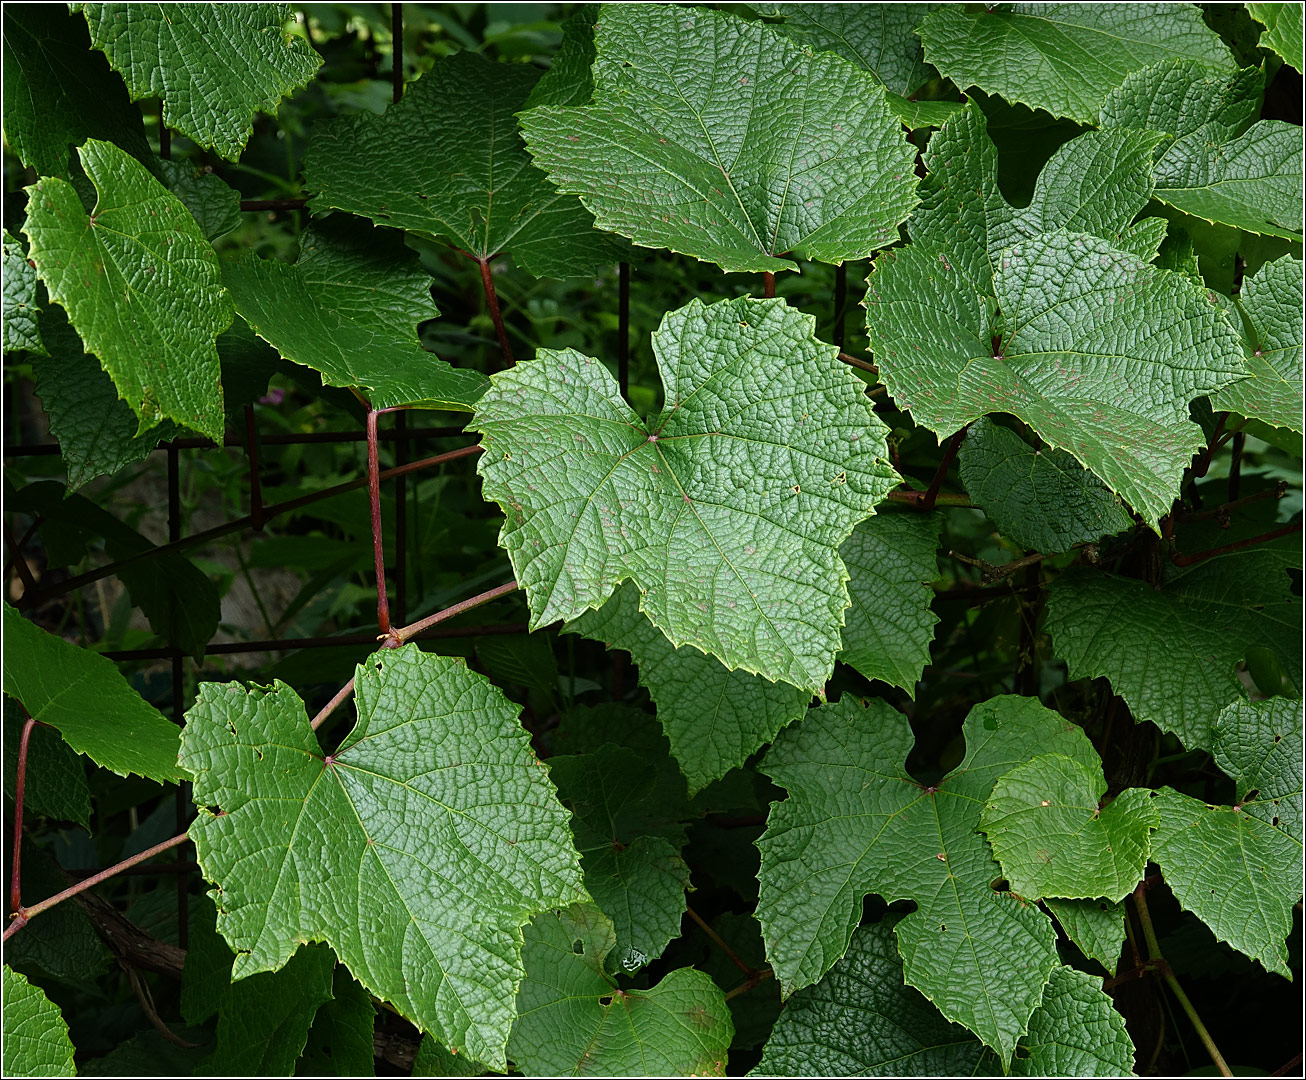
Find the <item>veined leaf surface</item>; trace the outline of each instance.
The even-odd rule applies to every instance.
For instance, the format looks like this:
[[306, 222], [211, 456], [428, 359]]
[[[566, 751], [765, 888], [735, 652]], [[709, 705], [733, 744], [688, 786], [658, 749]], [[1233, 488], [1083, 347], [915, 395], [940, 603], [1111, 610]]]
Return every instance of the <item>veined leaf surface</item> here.
[[833, 667], [849, 593], [838, 547], [896, 482], [886, 458], [885, 427], [872, 411], [860, 381], [835, 361], [834, 349], [815, 340], [813, 320], [779, 301], [741, 298], [707, 306], [697, 299], [665, 317], [653, 340], [667, 400], [661, 415], [645, 423], [620, 399], [615, 382], [600, 362], [575, 352], [543, 350], [536, 359], [495, 375], [475, 414], [485, 450], [478, 465], [486, 495], [500, 504], [508, 518], [499, 537], [528, 596], [532, 628], [599, 608], [622, 580], [633, 580], [641, 591], [641, 608], [675, 645], [692, 645], [734, 667], [819, 692]]
[[644, 247], [663, 247], [714, 263], [729, 271], [794, 269], [788, 255], [828, 262], [861, 258], [898, 237], [898, 226], [915, 204], [914, 154], [877, 78], [830, 53], [806, 53], [775, 28], [706, 10], [650, 4], [604, 6], [597, 28], [593, 104], [577, 108], [539, 107], [521, 116], [528, 150], [561, 191], [578, 193], [601, 227], [625, 235]]
[[283, 684], [252, 692], [234, 684], [203, 684], [183, 734], [182, 766], [193, 776], [199, 816], [190, 831], [204, 875], [215, 884], [219, 931], [237, 953], [233, 978], [282, 968], [303, 940], [328, 941], [358, 980], [447, 1044], [501, 1070], [521, 975], [521, 927], [535, 912], [586, 898], [566, 816], [542, 765], [534, 759], [514, 708], [495, 687], [454, 660], [409, 647], [376, 654], [357, 670], [358, 723], [334, 755], [321, 752], [299, 697]]

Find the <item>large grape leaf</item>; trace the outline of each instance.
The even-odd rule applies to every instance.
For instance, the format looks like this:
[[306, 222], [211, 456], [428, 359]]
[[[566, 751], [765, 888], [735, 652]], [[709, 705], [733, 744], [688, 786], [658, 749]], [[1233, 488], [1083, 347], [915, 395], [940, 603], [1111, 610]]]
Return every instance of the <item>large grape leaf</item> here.
[[75, 1076], [77, 1072], [73, 1059], [73, 1047], [68, 1035], [68, 1028], [58, 1007], [46, 997], [45, 993], [6, 964], [3, 969], [3, 1041], [0, 1053], [0, 1067], [5, 1075], [22, 1077]]
[[84, 351], [83, 344], [61, 308], [50, 307], [41, 312], [40, 325], [48, 355], [32, 357], [35, 388], [49, 419], [50, 432], [58, 439], [67, 474], [67, 490], [72, 491], [98, 476], [111, 474], [148, 456], [162, 440], [173, 438], [181, 432], [178, 426], [169, 420], [137, 436], [140, 423], [95, 358]]
[[1303, 390], [1306, 373], [1303, 363], [1303, 262], [1288, 255], [1262, 266], [1255, 274], [1245, 279], [1237, 303], [1243, 317], [1245, 350], [1252, 377], [1225, 388], [1212, 398], [1213, 409], [1226, 410], [1301, 434], [1306, 400]]
[[94, 45], [124, 77], [133, 99], [162, 98], [164, 123], [226, 159], [235, 161], [252, 133], [254, 113], [274, 111], [280, 99], [311, 80], [323, 61], [306, 40], [281, 29], [292, 13], [289, 5], [260, 3], [228, 5], [203, 4], [79, 3], [71, 6], [84, 13]]
[[857, 929], [847, 953], [818, 984], [795, 993], [777, 1021], [754, 1076], [948, 1076], [1009, 1074], [1016, 1076], [1131, 1076], [1134, 1051], [1123, 1021], [1094, 977], [1065, 966], [1055, 967], [1009, 1069], [1004, 1071], [976, 1038], [962, 1026], [947, 1022], [924, 996], [902, 981], [902, 962], [893, 946], [892, 919]]
[[677, 648], [639, 611], [639, 590], [633, 583], [623, 584], [598, 611], [587, 612], [564, 626], [564, 632], [575, 632], [630, 653], [638, 667], [640, 684], [647, 687], [675, 758], [693, 794], [725, 774], [774, 737], [782, 727], [803, 715], [811, 701], [810, 691], [741, 670], [730, 670], [714, 657], [687, 645]]
[[628, 974], [659, 957], [671, 939], [679, 936], [689, 884], [689, 868], [680, 854], [685, 842], [685, 827], [676, 820], [686, 811], [683, 782], [668, 784], [642, 753], [610, 743], [589, 754], [551, 757], [548, 765], [562, 801], [573, 812], [572, 829], [585, 877], [586, 890], [614, 926], [615, 942], [608, 960]]
[[59, 730], [65, 741], [75, 750], [120, 775], [135, 774], [167, 783], [183, 778], [177, 766], [179, 730], [133, 689], [111, 661], [40, 630], [6, 603], [4, 613], [5, 662], [3, 672], [4, 692], [22, 702], [30, 716]]
[[971, 425], [959, 450], [958, 463], [962, 482], [973, 504], [984, 511], [1003, 534], [1025, 548], [1046, 553], [1059, 552], [1130, 528], [1134, 522], [1118, 497], [1063, 450], [1036, 450], [1014, 432], [984, 417]]
[[380, 225], [411, 231], [444, 242], [483, 263], [506, 250], [517, 264], [535, 276], [564, 277], [591, 273], [600, 265], [622, 259], [625, 247], [595, 231], [591, 216], [574, 196], [558, 194], [527, 154], [514, 119], [540, 75], [533, 66], [495, 63], [465, 50], [436, 60], [431, 70], [407, 86], [404, 98], [379, 117], [362, 112], [342, 117], [312, 138], [304, 162], [305, 180], [315, 208], [333, 207], [368, 217]]
[[966, 1025], [1008, 1063], [1057, 961], [1052, 924], [1034, 905], [994, 887], [1002, 876], [985, 840], [977, 833], [982, 805], [998, 778], [1036, 753], [1062, 753], [1077, 757], [1092, 752], [1082, 731], [1027, 697], [999, 697], [973, 707], [964, 724], [966, 759], [935, 786], [925, 786], [910, 778], [904, 764], [913, 739], [906, 719], [882, 701], [859, 702], [846, 695], [838, 704], [822, 706], [780, 734], [760, 768], [789, 792], [788, 800], [772, 804], [766, 832], [757, 842], [761, 855], [757, 912], [773, 968], [787, 994], [817, 981], [845, 951], [862, 914], [863, 896], [875, 892], [886, 900], [913, 899], [918, 909], [895, 926], [906, 981], [932, 1000], [947, 1019]]
[[588, 104], [593, 94], [593, 80], [591, 70], [595, 57], [594, 28], [601, 8], [595, 3], [584, 3], [562, 26], [562, 40], [549, 68], [531, 90], [522, 109], [530, 109], [540, 105], [574, 106]]
[[231, 321], [234, 313], [221, 285], [218, 259], [187, 208], [139, 163], [111, 143], [91, 139], [78, 150], [82, 164], [98, 193], [97, 203], [89, 218], [72, 184], [49, 176], [30, 187], [26, 231], [31, 242], [29, 253], [53, 301], [64, 308], [89, 352], [96, 355], [139, 420], [142, 433], [167, 417], [222, 444], [224, 418], [215, 338]]
[[23, 349], [39, 355], [45, 353], [38, 327], [39, 306], [37, 277], [34, 266], [29, 263], [20, 242], [5, 229], [3, 233], [3, 349], [7, 351]]
[[5, 11], [3, 31], [4, 139], [21, 160], [40, 175], [70, 178], [71, 148], [91, 137], [113, 142], [144, 163], [151, 156], [139, 108], [132, 105], [121, 79], [112, 71], [103, 56], [93, 52], [84, 21], [59, 4], [13, 4]]
[[1018, 212], [1004, 202], [996, 184], [996, 152], [973, 105], [931, 139], [923, 206], [911, 225], [912, 244], [881, 254], [868, 285], [867, 324], [882, 378], [899, 405], [942, 437], [988, 413], [1011, 413], [1030, 424], [1052, 449], [1063, 448], [1153, 522], [1169, 510], [1184, 470], [1204, 439], [1189, 419], [1188, 402], [1247, 375], [1236, 332], [1216, 303], [1186, 277], [1154, 268], [1128, 248], [1127, 222], [1145, 203], [1150, 185], [1137, 181], [1146, 172], [1150, 141], [1121, 140], [1118, 133], [1089, 133], [1061, 147], [1043, 172], [1030, 207]]
[[[1224, 707], [1245, 694], [1235, 668], [1253, 649], [1264, 648], [1276, 657], [1293, 685], [1301, 686], [1301, 600], [1291, 592], [1288, 569], [1300, 565], [1298, 539], [1289, 537], [1209, 558], [1170, 573], [1158, 590], [1136, 579], [1118, 577], [1086, 568], [1066, 570], [1052, 583], [1044, 628], [1051, 637], [1055, 654], [1066, 661], [1071, 679], [1106, 676], [1138, 721], [1150, 720], [1163, 730], [1175, 733], [1187, 749], [1212, 749], [1212, 725]], [[1236, 530], [1226, 542], [1239, 540]]]
[[405, 247], [400, 236], [338, 215], [325, 222], [318, 222], [303, 235], [299, 260], [292, 265], [248, 253], [223, 261], [223, 280], [242, 319], [286, 358], [320, 372], [326, 385], [358, 388], [374, 408], [414, 405], [424, 408], [469, 411], [488, 385], [482, 373], [457, 369], [422, 348], [416, 325], [439, 315], [430, 299], [430, 276], [422, 268], [417, 253]]
[[240, 193], [203, 165], [190, 161], [156, 160], [156, 164], [161, 181], [187, 206], [206, 238], [211, 241], [235, 229], [241, 224]]
[[502, 1070], [521, 965], [521, 927], [535, 912], [586, 898], [566, 816], [509, 703], [493, 685], [457, 661], [408, 647], [376, 654], [356, 670], [357, 724], [334, 754], [322, 753], [297, 694], [284, 684], [261, 690], [204, 683], [184, 731], [181, 764], [192, 777], [199, 815], [189, 832], [218, 906], [218, 929], [236, 952], [233, 978], [282, 968], [303, 940], [327, 940], [359, 981], [445, 1043]]
[[1061, 754], [1039, 754], [1000, 777], [981, 812], [980, 829], [988, 838], [1012, 891], [1030, 900], [1051, 897], [1121, 901], [1142, 880], [1150, 849], [1150, 833], [1159, 821], [1148, 789], [1128, 788], [1104, 806], [1100, 804], [1108, 788], [1095, 752], [1090, 761]]
[[1153, 839], [1153, 855], [1180, 904], [1203, 920], [1219, 939], [1261, 962], [1267, 970], [1291, 977], [1286, 940], [1293, 926], [1293, 906], [1302, 896], [1303, 856], [1302, 795], [1302, 702], [1279, 698], [1253, 705], [1235, 703], [1222, 713], [1215, 724], [1216, 760], [1235, 782], [1236, 805], [1213, 806], [1165, 787], [1156, 798], [1161, 823]]
[[1303, 11], [1301, 5], [1293, 3], [1248, 3], [1247, 8], [1252, 18], [1267, 28], [1260, 38], [1261, 45], [1274, 51], [1286, 62], [1300, 72], [1303, 67]]
[[829, 262], [863, 257], [898, 238], [898, 226], [915, 204], [914, 152], [886, 101], [882, 83], [834, 54], [804, 52], [776, 28], [709, 11], [652, 4], [606, 6], [598, 23], [593, 104], [576, 108], [538, 107], [522, 115], [522, 128], [530, 153], [561, 191], [577, 193], [601, 227], [628, 236], [641, 246], [670, 248], [733, 271], [793, 269], [789, 255]]
[[836, 962], [820, 982], [793, 993], [774, 1026], [754, 1074], [764, 1076], [896, 1076], [953, 1077], [977, 1074], [985, 1052], [981, 1043], [961, 1025], [948, 1022], [921, 992], [903, 982], [902, 961], [894, 942], [892, 918], [855, 929], [846, 955]]
[[849, 589], [851, 602], [842, 636], [843, 650], [839, 657], [864, 676], [899, 687], [914, 697], [915, 686], [929, 660], [935, 624], [939, 621], [930, 606], [934, 593], [929, 584], [938, 577], [937, 553], [941, 516], [932, 514], [883, 512], [858, 524], [839, 552], [850, 574]]
[[991, 94], [1085, 124], [1094, 124], [1102, 101], [1131, 71], [1175, 57], [1191, 58], [1213, 66], [1232, 67], [1232, 56], [1217, 34], [1205, 26], [1197, 6], [1144, 3], [1088, 5], [1070, 3], [1014, 4], [977, 9], [949, 4], [927, 16], [918, 27], [926, 59], [963, 90], [974, 85]]
[[885, 427], [874, 414], [861, 384], [814, 335], [814, 320], [779, 301], [742, 297], [706, 306], [699, 299], [666, 315], [653, 341], [667, 400], [661, 415], [645, 423], [619, 398], [616, 383], [601, 363], [574, 351], [542, 350], [536, 359], [495, 375], [475, 414], [485, 450], [478, 465], [486, 495], [503, 506], [507, 519], [500, 534], [530, 604], [532, 628], [598, 608], [622, 580], [633, 580], [641, 591], [641, 609], [674, 645], [692, 645], [734, 666], [820, 693], [832, 669], [848, 594], [838, 547], [898, 479], [886, 460]]
[[1301, 126], [1274, 120], [1258, 120], [1264, 77], [1258, 69], [1216, 70], [1195, 61], [1170, 61], [1131, 74], [1103, 103], [1100, 121], [1104, 128], [1149, 129], [1164, 137], [1155, 154], [1155, 198], [1187, 214], [1249, 232], [1301, 240], [1303, 154]]
[[603, 972], [613, 941], [611, 926], [600, 911], [588, 905], [538, 916], [527, 929], [523, 957], [527, 969], [516, 1004], [519, 1016], [508, 1050], [513, 1062], [525, 1075], [723, 1076], [734, 1027], [722, 992], [707, 975], [689, 968], [674, 969], [652, 988], [623, 990]]

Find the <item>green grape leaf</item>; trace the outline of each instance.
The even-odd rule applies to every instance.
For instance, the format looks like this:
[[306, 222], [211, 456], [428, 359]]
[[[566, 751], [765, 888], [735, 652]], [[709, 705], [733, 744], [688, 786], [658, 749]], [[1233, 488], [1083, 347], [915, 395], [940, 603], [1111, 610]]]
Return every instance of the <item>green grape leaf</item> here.
[[43, 176], [59, 176], [69, 180], [73, 172], [70, 147], [84, 143], [88, 137], [112, 141], [143, 163], [151, 158], [140, 109], [132, 105], [121, 79], [110, 68], [103, 55], [93, 52], [84, 20], [70, 12], [65, 4], [29, 4], [12, 6], [4, 15], [3, 52], [4, 139], [24, 164]]
[[1158, 270], [1123, 249], [1160, 234], [1128, 232], [1130, 219], [1147, 203], [1151, 132], [1089, 132], [1060, 147], [1041, 174], [1030, 206], [1019, 211], [1006, 203], [997, 186], [997, 155], [980, 112], [972, 106], [933, 137], [925, 161], [929, 170], [908, 248], [883, 252], [868, 285], [867, 326], [882, 378], [899, 405], [942, 437], [988, 413], [1009, 412], [1031, 424], [1051, 449], [1063, 448], [1138, 511], [1156, 520], [1167, 511], [1203, 434], [1189, 422], [1188, 402], [1248, 374], [1235, 331], [1218, 305], [1190, 280]]
[[1131, 71], [1172, 58], [1191, 58], [1212, 66], [1232, 67], [1232, 56], [1217, 34], [1205, 26], [1197, 7], [1138, 2], [1130, 5], [1016, 4], [973, 10], [960, 5], [946, 5], [924, 18], [918, 29], [926, 59], [964, 91], [973, 85], [991, 94], [1085, 124], [1095, 124], [1101, 102]]
[[615, 942], [608, 960], [625, 973], [632, 973], [661, 955], [671, 938], [679, 937], [690, 873], [680, 853], [685, 841], [685, 829], [675, 821], [676, 808], [684, 806], [683, 785], [678, 793], [660, 784], [645, 755], [610, 743], [587, 755], [553, 757], [549, 761], [550, 773], [559, 790], [559, 798], [573, 811], [572, 828], [584, 871], [586, 890], [614, 926]]
[[984, 1046], [962, 1025], [948, 1022], [921, 992], [903, 982], [902, 962], [894, 943], [893, 920], [856, 928], [845, 956], [836, 962], [820, 982], [792, 994], [773, 1029], [754, 1074], [764, 1076], [961, 1076], [977, 1074]]
[[332, 999], [321, 1006], [312, 1021], [304, 1051], [295, 1067], [295, 1074], [301, 1076], [366, 1076], [375, 1074], [375, 1050], [374, 1035], [376, 1012], [369, 994], [343, 967], [336, 967], [332, 985]]
[[163, 183], [178, 197], [191, 213], [206, 238], [211, 241], [239, 227], [241, 222], [240, 193], [203, 166], [188, 162], [160, 160], [157, 164]]
[[56, 728], [73, 749], [119, 775], [134, 774], [166, 783], [183, 779], [177, 764], [179, 730], [132, 688], [112, 661], [44, 632], [6, 603], [4, 610], [5, 661], [3, 674], [4, 692], [20, 701], [34, 719]]
[[1103, 127], [1151, 130], [1161, 137], [1154, 169], [1156, 199], [1207, 222], [1225, 224], [1252, 233], [1301, 240], [1303, 158], [1301, 126], [1274, 120], [1256, 121], [1263, 90], [1263, 74], [1253, 68], [1229, 73], [1192, 61], [1172, 61], [1135, 72], [1108, 96], [1100, 110]]
[[362, 984], [450, 1046], [502, 1070], [520, 969], [521, 927], [533, 913], [586, 897], [565, 816], [542, 765], [535, 762], [514, 707], [483, 677], [469, 672], [459, 661], [407, 647], [375, 654], [356, 670], [358, 722], [335, 753], [323, 755], [295, 691], [280, 683], [261, 691], [204, 683], [184, 729], [181, 765], [194, 779], [194, 799], [201, 812], [189, 831], [218, 907], [218, 929], [237, 953], [233, 978], [282, 968], [302, 940], [327, 941]]
[[1049, 896], [1120, 901], [1142, 880], [1150, 849], [1150, 832], [1159, 825], [1149, 790], [1135, 788], [1126, 789], [1104, 807], [1099, 804], [1108, 789], [1098, 761], [1091, 764], [1062, 754], [1040, 754], [1000, 777], [985, 803], [978, 827], [988, 838], [1013, 892], [1030, 900]]
[[1111, 998], [1103, 991], [1100, 979], [1067, 966], [1054, 968], [1039, 1009], [1031, 1017], [1028, 1036], [1023, 1041], [1023, 1052], [1012, 1061], [1011, 1074], [1015, 1076], [1042, 1077], [1115, 1077], [1133, 1075], [1135, 1049], [1126, 1029], [1125, 1019], [1113, 1006]]
[[1286, 941], [1292, 929], [1292, 907], [1302, 896], [1303, 857], [1301, 840], [1238, 807], [1214, 806], [1164, 787], [1156, 799], [1161, 824], [1153, 838], [1153, 861], [1157, 862], [1181, 906], [1199, 916], [1219, 939], [1258, 961], [1269, 971], [1291, 978]]
[[707, 306], [697, 299], [666, 316], [652, 340], [668, 402], [660, 415], [645, 424], [620, 398], [615, 381], [600, 362], [573, 351], [541, 350], [536, 359], [495, 375], [475, 414], [485, 451], [478, 465], [486, 496], [502, 505], [507, 519], [499, 535], [529, 600], [532, 628], [598, 608], [624, 579], [640, 587], [642, 610], [675, 646], [689, 644], [736, 667], [820, 693], [832, 669], [848, 594], [839, 546], [898, 479], [887, 461], [886, 429], [871, 409], [862, 382], [835, 361], [833, 348], [814, 339], [814, 320], [779, 301], [741, 297]]
[[593, 94], [593, 81], [591, 69], [595, 59], [594, 29], [599, 13], [599, 4], [585, 3], [562, 26], [562, 40], [549, 68], [530, 91], [522, 108], [528, 110], [540, 105], [575, 106], [588, 104]]
[[1287, 568], [1300, 565], [1297, 539], [1289, 537], [1209, 558], [1169, 575], [1158, 590], [1137, 579], [1121, 578], [1085, 568], [1065, 571], [1052, 582], [1044, 629], [1051, 637], [1055, 655], [1067, 662], [1070, 679], [1106, 677], [1138, 721], [1150, 720], [1163, 730], [1175, 733], [1187, 749], [1212, 749], [1212, 725], [1224, 707], [1245, 695], [1235, 667], [1254, 648], [1266, 648], [1280, 663], [1294, 685], [1301, 687], [1301, 602], [1291, 591]]
[[80, 159], [99, 196], [89, 219], [73, 186], [50, 176], [27, 189], [29, 252], [53, 302], [64, 308], [89, 352], [96, 355], [139, 420], [142, 433], [167, 417], [222, 444], [224, 432], [216, 337], [231, 321], [233, 313], [220, 281], [218, 260], [189, 211], [140, 164], [111, 143], [91, 139], [79, 149]]
[[70, 493], [96, 477], [112, 474], [147, 457], [161, 441], [176, 437], [181, 429], [169, 420], [137, 437], [139, 421], [128, 405], [120, 398], [114, 384], [93, 356], [85, 352], [81, 341], [61, 308], [51, 307], [41, 312], [40, 325], [48, 353], [32, 359], [37, 393], [49, 418], [50, 432], [58, 439], [67, 474], [67, 488]]
[[39, 306], [37, 277], [35, 269], [28, 261], [20, 242], [5, 229], [3, 235], [3, 349], [7, 351], [23, 349], [38, 355], [45, 353], [38, 326]]
[[315, 209], [332, 207], [370, 218], [377, 224], [410, 231], [448, 244], [483, 263], [506, 250], [520, 267], [536, 277], [566, 277], [593, 273], [598, 266], [623, 258], [626, 248], [594, 230], [591, 216], [574, 196], [560, 195], [526, 154], [515, 118], [539, 77], [538, 70], [527, 65], [495, 63], [468, 50], [437, 59], [430, 71], [406, 87], [404, 98], [379, 117], [363, 112], [342, 117], [312, 138], [304, 161], [305, 179]]
[[949, 1020], [966, 1025], [1008, 1063], [1057, 961], [1052, 925], [1038, 909], [1009, 892], [995, 891], [1002, 872], [977, 830], [982, 805], [998, 778], [1037, 751], [1082, 758], [1093, 753], [1082, 731], [1029, 698], [999, 697], [973, 707], [962, 728], [968, 752], [961, 764], [936, 785], [927, 787], [910, 778], [904, 764], [913, 739], [906, 719], [882, 701], [859, 702], [847, 695], [837, 704], [823, 706], [781, 733], [760, 768], [790, 794], [786, 801], [773, 803], [766, 831], [757, 843], [761, 856], [757, 912], [772, 965], [786, 994], [818, 981], [844, 952], [861, 917], [863, 895], [877, 892], [886, 902], [912, 898], [919, 907], [895, 926], [906, 982], [926, 995]]
[[1001, 533], [1027, 549], [1047, 553], [1059, 552], [1129, 529], [1134, 522], [1118, 497], [1063, 450], [1036, 450], [1014, 432], [984, 417], [970, 426], [957, 456], [962, 482], [974, 505], [983, 510]]
[[215, 929], [216, 912], [212, 904], [202, 900], [191, 927], [183, 977], [182, 998], [187, 1022], [197, 1025], [216, 1012], [215, 1044], [199, 1071], [214, 1074], [224, 1072], [248, 1075], [290, 1075], [305, 1045], [316, 1015], [332, 998], [332, 975], [336, 957], [327, 946], [302, 945], [280, 971], [260, 973], [232, 983], [231, 973], [235, 955]]
[[518, 1018], [508, 1049], [514, 1064], [527, 1075], [574, 1075], [641, 1076], [724, 1075], [733, 1026], [723, 993], [704, 973], [686, 967], [673, 970], [652, 988], [622, 990], [602, 974], [611, 938], [605, 938], [594, 909], [576, 909], [537, 916], [526, 931], [523, 959], [527, 968], [517, 1001]]
[[925, 61], [915, 30], [923, 16], [945, 5], [938, 3], [878, 4], [800, 3], [772, 3], [755, 7], [759, 14], [784, 16], [779, 28], [797, 42], [814, 50], [831, 51], [873, 74], [895, 95], [909, 96], [938, 75]]
[[934, 595], [929, 583], [938, 577], [937, 555], [941, 516], [933, 514], [882, 512], [858, 524], [839, 552], [850, 574], [849, 589], [851, 603], [842, 635], [843, 649], [840, 658], [866, 677], [899, 687], [914, 697], [915, 686], [929, 660], [935, 625], [939, 620], [929, 607]]
[[1212, 398], [1212, 408], [1226, 410], [1301, 434], [1304, 430], [1303, 416], [1306, 406], [1303, 384], [1306, 374], [1303, 362], [1303, 266], [1300, 260], [1285, 256], [1262, 266], [1257, 273], [1245, 279], [1237, 304], [1243, 316], [1245, 350], [1252, 377], [1225, 388]]
[[75, 1076], [77, 1072], [73, 1060], [73, 1047], [68, 1036], [68, 1027], [58, 1007], [47, 998], [44, 992], [6, 964], [3, 969], [3, 1037], [0, 1061], [5, 1075], [20, 1077]]
[[1303, 70], [1303, 11], [1300, 5], [1292, 3], [1247, 3], [1247, 9], [1252, 18], [1267, 28], [1260, 38], [1261, 45], [1272, 50], [1299, 72]]
[[832, 54], [804, 52], [777, 28], [709, 11], [650, 4], [606, 6], [598, 23], [593, 104], [577, 108], [539, 107], [521, 115], [528, 150], [560, 191], [577, 193], [600, 227], [629, 237], [638, 245], [681, 252], [731, 271], [776, 271], [797, 266], [786, 255], [829, 262], [861, 258], [898, 238], [898, 226], [916, 205], [913, 152], [877, 78]]
[[[24, 798], [25, 814], [36, 817], [48, 817], [58, 821], [71, 821], [81, 825], [90, 834], [91, 801], [83, 761], [54, 729], [35, 724], [29, 737]], [[16, 792], [17, 764], [23, 720], [18, 710], [6, 706], [3, 720], [4, 742], [4, 791], [6, 799], [12, 803]]]
[[292, 265], [248, 253], [223, 261], [221, 274], [238, 312], [254, 332], [274, 346], [287, 359], [320, 372], [326, 385], [358, 388], [375, 409], [411, 405], [424, 408], [469, 411], [488, 383], [479, 372], [457, 369], [421, 348], [416, 325], [439, 315], [430, 298], [431, 277], [422, 269], [417, 253], [405, 247], [397, 234], [375, 229], [354, 218], [315, 223], [303, 236], [299, 260]]
[[164, 123], [229, 160], [236, 161], [253, 131], [253, 117], [258, 111], [274, 112], [280, 100], [313, 79], [322, 59], [303, 38], [283, 32], [282, 26], [292, 15], [289, 5], [259, 3], [235, 5], [185, 5], [134, 3], [79, 3], [71, 6], [84, 14], [95, 48], [101, 50], [127, 83], [132, 99], [162, 98]]
[[103, 1056], [89, 1059], [80, 1067], [77, 1076], [111, 1076], [133, 1078], [152, 1076], [180, 1078], [194, 1075], [204, 1055], [202, 1041], [208, 1033], [191, 1030], [179, 1032], [169, 1030], [170, 1034], [188, 1040], [181, 1046], [166, 1039], [156, 1030], [151, 1028], [137, 1033]]
[[1126, 916], [1123, 904], [1104, 900], [1075, 900], [1047, 898], [1045, 903], [1069, 938], [1086, 956], [1099, 962], [1111, 976], [1115, 975], [1126, 936], [1124, 921]]
[[1237, 795], [1244, 812], [1282, 830], [1300, 843], [1306, 838], [1303, 827], [1303, 706], [1301, 701], [1279, 697], [1253, 704], [1238, 700], [1226, 707], [1215, 722], [1213, 755], [1218, 766], [1237, 781]]
[[923, 128], [935, 128], [941, 126], [960, 113], [964, 107], [961, 103], [945, 101], [913, 101], [891, 93], [886, 93], [886, 102], [899, 120], [908, 130], [913, 131]]
[[639, 683], [648, 689], [675, 758], [688, 783], [692, 795], [743, 762], [787, 724], [801, 717], [812, 700], [809, 691], [741, 670], [730, 670], [714, 657], [687, 645], [677, 648], [639, 610], [639, 589], [632, 583], [623, 584], [599, 610], [587, 612], [563, 627], [564, 632], [581, 634], [630, 653], [639, 669]]

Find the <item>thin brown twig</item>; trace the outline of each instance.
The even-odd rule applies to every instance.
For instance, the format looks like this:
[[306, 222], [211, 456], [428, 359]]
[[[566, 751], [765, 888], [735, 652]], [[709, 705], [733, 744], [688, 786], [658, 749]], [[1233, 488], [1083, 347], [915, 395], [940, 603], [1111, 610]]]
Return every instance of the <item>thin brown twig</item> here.
[[515, 362], [507, 336], [504, 322], [493, 281], [488, 259], [473, 256], [479, 267], [483, 288], [490, 314], [501, 348], [505, 367], [511, 367]]
[[689, 915], [710, 939], [731, 961], [746, 977], [752, 978], [758, 974], [757, 970], [740, 958], [735, 952], [709, 925], [693, 908], [687, 905], [686, 910]]
[[742, 983], [735, 987], [724, 995], [724, 1000], [728, 1001], [754, 988], [767, 979], [773, 976], [773, 971], [768, 968], [756, 972]]
[[838, 359], [842, 362], [846, 364], [868, 372], [878, 377], [878, 367], [873, 363], [861, 359], [841, 349], [838, 354]]
[[1302, 530], [1302, 522], [1296, 522], [1256, 536], [1204, 551], [1188, 555], [1172, 554], [1172, 561], [1176, 566], [1185, 567], [1206, 559], [1245, 548]]

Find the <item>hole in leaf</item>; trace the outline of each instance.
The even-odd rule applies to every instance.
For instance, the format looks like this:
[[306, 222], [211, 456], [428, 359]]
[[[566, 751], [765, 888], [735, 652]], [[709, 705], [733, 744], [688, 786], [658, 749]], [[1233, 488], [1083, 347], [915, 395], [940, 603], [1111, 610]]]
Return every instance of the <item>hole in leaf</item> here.
[[1276, 743], [1281, 742], [1282, 736], [1276, 733], [1273, 738], [1273, 742]]
[[1244, 804], [1255, 800], [1259, 794], [1259, 789], [1253, 789], [1245, 794], [1242, 800]]
[[1280, 825], [1280, 820], [1277, 815], [1272, 818], [1272, 825], [1276, 827]]
[[613, 999], [610, 995], [599, 998], [600, 1006], [607, 1007], [611, 1005]]
[[572, 949], [573, 954], [579, 955], [583, 955], [584, 951], [583, 944], [580, 939], [577, 939], [573, 942]]
[[996, 892], [1010, 892], [1010, 885], [1007, 879], [1000, 876], [991, 881], [990, 888]]

